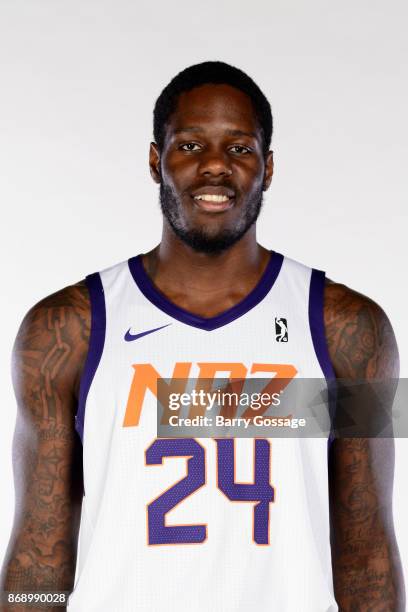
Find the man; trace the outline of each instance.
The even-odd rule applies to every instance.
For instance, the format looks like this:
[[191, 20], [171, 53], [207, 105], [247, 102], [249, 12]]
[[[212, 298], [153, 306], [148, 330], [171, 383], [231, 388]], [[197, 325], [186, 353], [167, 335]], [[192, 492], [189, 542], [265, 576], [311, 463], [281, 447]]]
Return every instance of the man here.
[[390, 322], [377, 304], [346, 287], [326, 280], [323, 274], [264, 248], [256, 242], [256, 221], [273, 174], [272, 119], [269, 103], [256, 84], [243, 72], [222, 62], [208, 62], [188, 68], [176, 76], [162, 92], [154, 109], [154, 138], [150, 148], [150, 173], [159, 186], [164, 228], [161, 243], [153, 249], [44, 299], [28, 313], [19, 331], [14, 352], [14, 381], [18, 403], [15, 449], [16, 517], [2, 573], [4, 591], [72, 591], [76, 566], [77, 538], [82, 504], [80, 549], [76, 583], [67, 608], [72, 611], [245, 610], [308, 611], [361, 610], [403, 611], [404, 590], [391, 510], [393, 463], [393, 440], [335, 439], [327, 461], [327, 439], [254, 439], [156, 438], [156, 400], [158, 380], [164, 378], [169, 389], [182, 391], [186, 379], [275, 377], [372, 379], [398, 377], [398, 351]]

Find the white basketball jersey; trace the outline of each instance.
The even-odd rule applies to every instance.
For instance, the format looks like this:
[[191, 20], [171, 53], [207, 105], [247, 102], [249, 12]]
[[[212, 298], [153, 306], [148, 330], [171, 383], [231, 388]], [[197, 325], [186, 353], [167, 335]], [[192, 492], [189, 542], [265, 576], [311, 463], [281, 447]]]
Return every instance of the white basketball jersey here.
[[234, 377], [236, 372], [270, 380], [284, 368], [299, 378], [333, 378], [324, 332], [323, 313], [324, 273], [308, 268], [274, 251], [259, 283], [241, 302], [215, 317], [201, 318], [169, 302], [148, 279], [140, 255], [87, 278], [91, 298], [92, 318], [89, 352], [82, 378], [76, 426], [83, 443], [84, 493], [75, 588], [69, 599], [69, 612], [246, 612], [250, 610], [282, 612], [333, 612], [338, 610], [333, 594], [329, 524], [327, 438], [265, 438], [261, 439], [157, 438], [157, 380], [162, 379]]

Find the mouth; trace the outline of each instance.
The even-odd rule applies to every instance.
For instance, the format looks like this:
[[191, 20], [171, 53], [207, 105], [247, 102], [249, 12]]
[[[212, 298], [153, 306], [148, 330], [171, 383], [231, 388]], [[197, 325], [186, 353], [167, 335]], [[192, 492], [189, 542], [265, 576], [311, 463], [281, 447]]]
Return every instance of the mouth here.
[[234, 205], [235, 201], [235, 197], [233, 195], [219, 194], [203, 193], [198, 194], [190, 196], [193, 198], [195, 206], [202, 211], [216, 213], [223, 212], [230, 209]]

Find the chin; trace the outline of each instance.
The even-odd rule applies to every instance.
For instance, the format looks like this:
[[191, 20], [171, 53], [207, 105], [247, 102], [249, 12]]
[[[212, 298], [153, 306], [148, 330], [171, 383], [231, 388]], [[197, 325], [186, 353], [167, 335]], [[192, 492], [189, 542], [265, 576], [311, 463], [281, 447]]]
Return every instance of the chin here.
[[229, 249], [242, 237], [245, 232], [238, 232], [235, 230], [224, 229], [217, 232], [203, 232], [202, 227], [184, 231], [176, 230], [175, 233], [181, 241], [195, 251], [201, 253], [212, 255], [217, 255]]

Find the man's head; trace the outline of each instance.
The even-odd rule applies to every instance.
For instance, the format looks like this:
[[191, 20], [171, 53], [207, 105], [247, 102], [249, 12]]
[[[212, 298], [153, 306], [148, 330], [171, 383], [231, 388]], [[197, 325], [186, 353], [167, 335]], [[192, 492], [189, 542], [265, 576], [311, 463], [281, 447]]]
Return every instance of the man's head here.
[[154, 139], [150, 151], [150, 165], [152, 177], [160, 184], [160, 202], [164, 216], [176, 236], [196, 251], [217, 254], [233, 245], [254, 225], [262, 206], [262, 193], [269, 187], [273, 170], [272, 153], [269, 149], [272, 133], [272, 116], [269, 103], [257, 85], [241, 70], [221, 62], [207, 62], [187, 68], [177, 75], [160, 94], [154, 109]]

